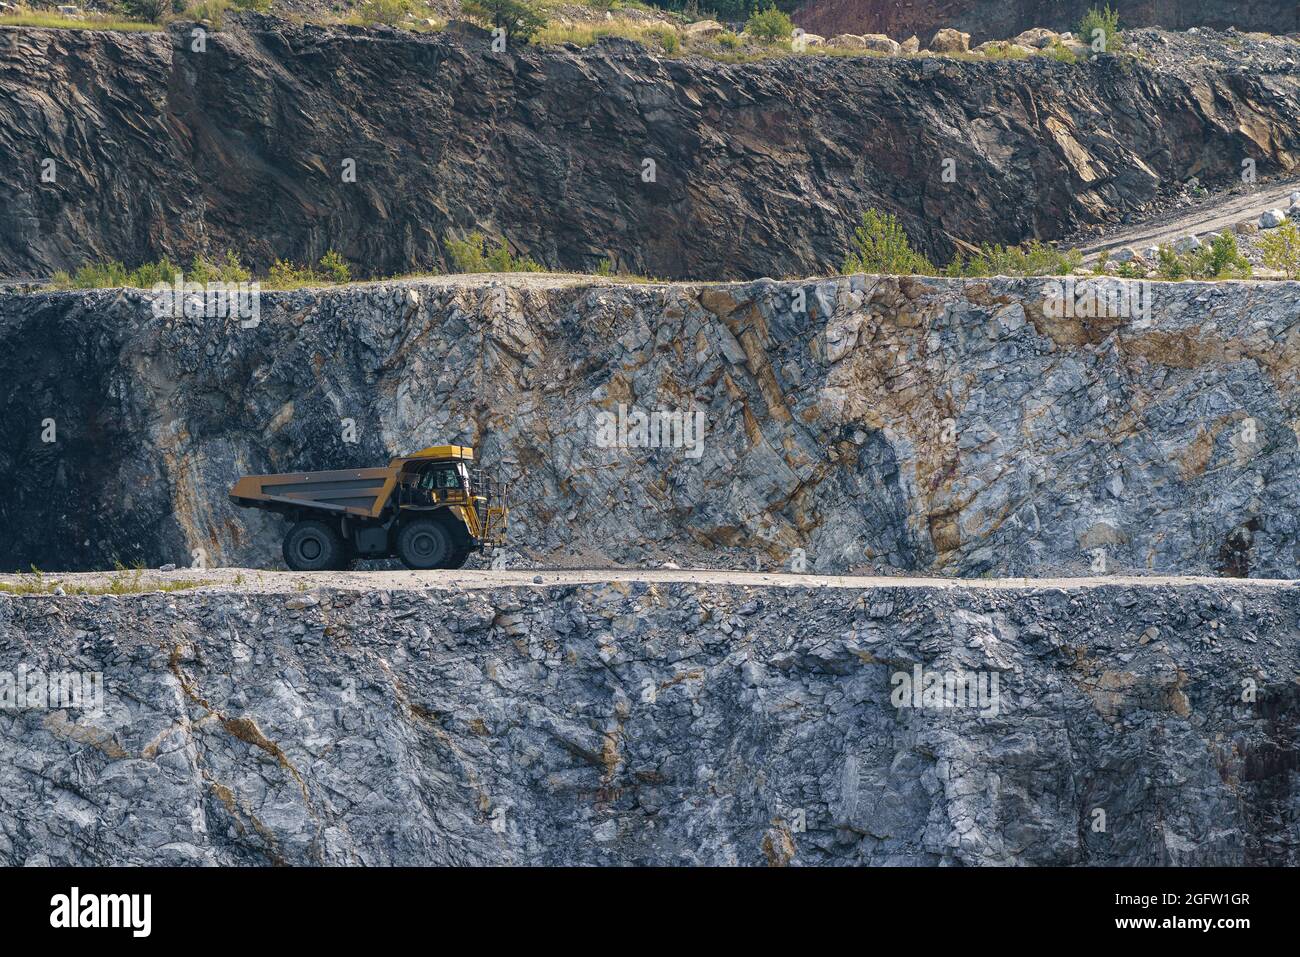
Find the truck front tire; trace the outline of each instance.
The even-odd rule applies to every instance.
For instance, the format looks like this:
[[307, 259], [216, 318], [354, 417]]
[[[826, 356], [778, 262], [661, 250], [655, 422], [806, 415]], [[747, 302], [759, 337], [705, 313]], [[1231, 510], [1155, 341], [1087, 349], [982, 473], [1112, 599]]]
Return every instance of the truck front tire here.
[[346, 546], [338, 530], [328, 523], [317, 520], [303, 520], [294, 524], [284, 538], [283, 555], [285, 562], [292, 571], [314, 571], [337, 570], [344, 568], [348, 558]]
[[443, 522], [425, 518], [420, 518], [407, 523], [400, 528], [396, 538], [397, 556], [406, 567], [415, 570], [450, 568], [456, 551], [451, 532]]

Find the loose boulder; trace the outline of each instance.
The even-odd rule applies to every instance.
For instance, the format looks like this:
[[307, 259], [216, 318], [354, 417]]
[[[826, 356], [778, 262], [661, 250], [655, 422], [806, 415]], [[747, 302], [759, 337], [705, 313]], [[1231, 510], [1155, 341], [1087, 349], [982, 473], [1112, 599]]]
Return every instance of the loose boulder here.
[[1271, 209], [1262, 214], [1259, 220], [1259, 225], [1261, 229], [1270, 229], [1275, 228], [1283, 224], [1287, 218], [1286, 214], [1280, 209]]
[[939, 30], [929, 44], [929, 50], [936, 53], [960, 53], [969, 51], [970, 34], [949, 28], [944, 28]]
[[900, 44], [885, 35], [879, 34], [869, 34], [862, 37], [866, 49], [891, 55], [897, 55], [901, 50]]
[[901, 52], [905, 54], [914, 54], [920, 51], [920, 42], [917, 36], [913, 35], [900, 44]]
[[844, 34], [833, 36], [826, 45], [833, 47], [851, 49], [866, 49], [866, 44], [865, 39], [862, 35]]
[[1045, 28], [1032, 28], [1023, 32], [1014, 38], [1013, 43], [1027, 48], [1042, 49], [1050, 46], [1060, 38], [1058, 34]]
[[703, 20], [688, 24], [683, 29], [688, 38], [711, 38], [725, 32], [725, 27], [717, 21], [711, 20]]

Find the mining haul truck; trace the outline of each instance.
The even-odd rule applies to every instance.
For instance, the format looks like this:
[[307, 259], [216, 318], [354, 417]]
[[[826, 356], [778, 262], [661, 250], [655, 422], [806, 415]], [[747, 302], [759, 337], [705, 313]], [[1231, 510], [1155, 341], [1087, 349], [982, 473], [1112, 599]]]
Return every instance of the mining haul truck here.
[[234, 505], [278, 512], [291, 524], [283, 540], [283, 557], [289, 568], [298, 571], [341, 570], [351, 569], [357, 560], [397, 558], [410, 569], [460, 569], [471, 553], [501, 545], [507, 528], [508, 506], [505, 488], [474, 465], [473, 449], [446, 444], [427, 448], [408, 456], [391, 459], [387, 467], [243, 476], [229, 493]]

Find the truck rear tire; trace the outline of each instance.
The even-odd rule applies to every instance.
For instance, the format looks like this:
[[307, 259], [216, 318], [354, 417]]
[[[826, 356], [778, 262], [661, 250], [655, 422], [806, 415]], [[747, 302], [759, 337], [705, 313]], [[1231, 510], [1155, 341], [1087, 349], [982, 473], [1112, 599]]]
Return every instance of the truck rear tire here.
[[295, 571], [314, 571], [337, 570], [343, 567], [347, 557], [346, 546], [338, 530], [327, 523], [319, 520], [310, 519], [297, 522], [292, 526], [283, 541], [283, 557], [289, 568]]
[[421, 517], [402, 526], [396, 538], [396, 550], [399, 559], [406, 567], [415, 570], [427, 570], [451, 567], [456, 551], [451, 533], [443, 522]]

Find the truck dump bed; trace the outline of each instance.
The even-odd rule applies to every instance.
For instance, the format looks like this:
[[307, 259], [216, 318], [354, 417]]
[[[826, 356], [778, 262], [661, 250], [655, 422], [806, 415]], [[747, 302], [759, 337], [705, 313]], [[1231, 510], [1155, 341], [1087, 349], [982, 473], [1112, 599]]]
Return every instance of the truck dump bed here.
[[318, 509], [367, 517], [377, 517], [394, 489], [399, 468], [387, 467], [243, 476], [229, 493], [231, 499], [236, 505], [282, 511], [297, 507]]

